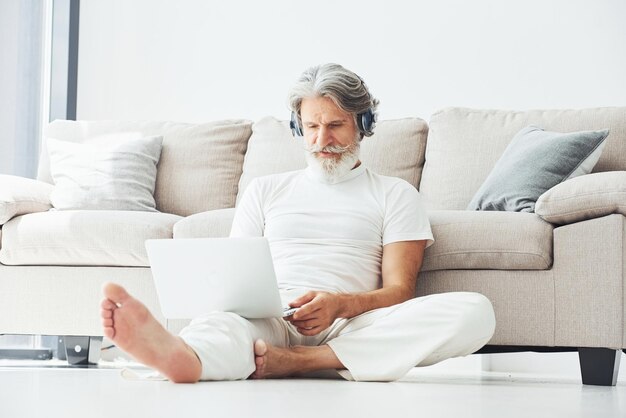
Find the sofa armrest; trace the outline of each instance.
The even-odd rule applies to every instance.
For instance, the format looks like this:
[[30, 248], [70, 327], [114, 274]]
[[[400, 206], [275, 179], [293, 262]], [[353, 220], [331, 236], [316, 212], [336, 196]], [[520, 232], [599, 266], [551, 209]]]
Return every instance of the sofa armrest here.
[[580, 176], [563, 182], [550, 189], [540, 196], [536, 203], [535, 212], [545, 220], [553, 224], [562, 225], [605, 216], [611, 214], [621, 214], [626, 216], [626, 171], [611, 171]]
[[2, 225], [15, 216], [31, 213], [47, 211], [52, 207], [50, 200], [50, 195], [54, 187], [52, 184], [47, 183], [40, 181], [22, 177], [9, 175], [0, 175], [0, 225]]
[[235, 212], [235, 208], [213, 210], [192, 215], [185, 218], [177, 222], [173, 228], [173, 238], [195, 238], [218, 237], [228, 237], [230, 232]]

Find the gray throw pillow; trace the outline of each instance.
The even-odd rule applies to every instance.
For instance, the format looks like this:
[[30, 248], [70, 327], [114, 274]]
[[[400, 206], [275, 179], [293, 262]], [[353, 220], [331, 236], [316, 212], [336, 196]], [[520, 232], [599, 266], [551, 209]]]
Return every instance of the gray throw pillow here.
[[466, 210], [484, 210], [534, 212], [535, 202], [544, 192], [565, 180], [576, 176], [590, 173], [597, 162], [609, 132], [608, 130], [562, 133], [546, 131], [534, 126], [529, 126], [517, 133], [469, 204]]
[[91, 139], [82, 144], [48, 138], [47, 143], [50, 159], [50, 169], [55, 186], [49, 199], [55, 209], [66, 210], [77, 210], [81, 209], [102, 210], [156, 211], [154, 194], [158, 162], [160, 158], [162, 143], [162, 136], [136, 138], [134, 133], [129, 134], [105, 135]]

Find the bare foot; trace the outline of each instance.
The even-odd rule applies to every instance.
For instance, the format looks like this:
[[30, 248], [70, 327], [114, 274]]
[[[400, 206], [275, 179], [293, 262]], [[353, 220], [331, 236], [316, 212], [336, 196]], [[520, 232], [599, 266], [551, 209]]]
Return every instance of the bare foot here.
[[338, 358], [330, 347], [326, 345], [312, 347], [302, 346], [295, 346], [287, 348], [276, 347], [269, 344], [262, 340], [256, 340], [254, 346], [256, 370], [250, 377], [254, 379], [277, 378], [291, 376], [298, 376], [312, 371], [328, 369], [344, 369], [345, 367]]
[[113, 341], [119, 348], [128, 353], [140, 362], [157, 370], [174, 382], [181, 383], [195, 382], [199, 380], [202, 366], [194, 351], [180, 338], [170, 333], [161, 325], [141, 302], [129, 295], [123, 287], [113, 283], [105, 283], [102, 288], [105, 297], [101, 303], [101, 316], [104, 329], [104, 335]]
[[296, 347], [284, 348], [276, 347], [266, 343], [262, 340], [256, 340], [254, 346], [256, 370], [251, 376], [254, 379], [277, 378], [297, 375], [300, 371], [301, 363], [301, 358]]

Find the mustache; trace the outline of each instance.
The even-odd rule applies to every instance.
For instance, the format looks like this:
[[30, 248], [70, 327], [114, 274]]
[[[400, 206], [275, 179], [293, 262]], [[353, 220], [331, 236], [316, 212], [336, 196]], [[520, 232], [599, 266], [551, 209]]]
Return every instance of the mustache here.
[[305, 145], [305, 150], [311, 153], [317, 153], [324, 152], [337, 154], [341, 154], [350, 151], [356, 144], [351, 144], [347, 146], [343, 147], [337, 145], [322, 147], [316, 144], [311, 145]]

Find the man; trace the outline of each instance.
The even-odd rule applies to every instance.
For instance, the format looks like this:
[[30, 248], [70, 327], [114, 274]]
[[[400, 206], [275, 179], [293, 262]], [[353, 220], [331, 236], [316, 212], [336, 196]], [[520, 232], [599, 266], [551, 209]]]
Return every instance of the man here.
[[265, 236], [269, 241], [283, 301], [298, 309], [291, 317], [248, 320], [235, 314], [215, 312], [195, 319], [176, 337], [161, 326], [142, 304], [113, 282], [105, 284], [101, 311], [104, 334], [139, 361], [158, 370], [174, 382], [295, 376], [318, 371], [334, 371], [346, 379], [387, 381], [399, 379], [415, 366], [429, 365], [448, 358], [472, 353], [489, 341], [495, 329], [493, 309], [488, 299], [478, 293], [456, 292], [415, 298], [415, 284], [425, 248], [433, 242], [430, 226], [416, 189], [405, 181], [372, 173], [359, 160], [360, 140], [372, 134], [378, 102], [357, 75], [339, 65], [327, 64], [306, 70], [291, 91], [292, 126], [298, 137], [303, 136], [308, 169], [257, 178], [249, 185], [236, 211], [230, 237]]

